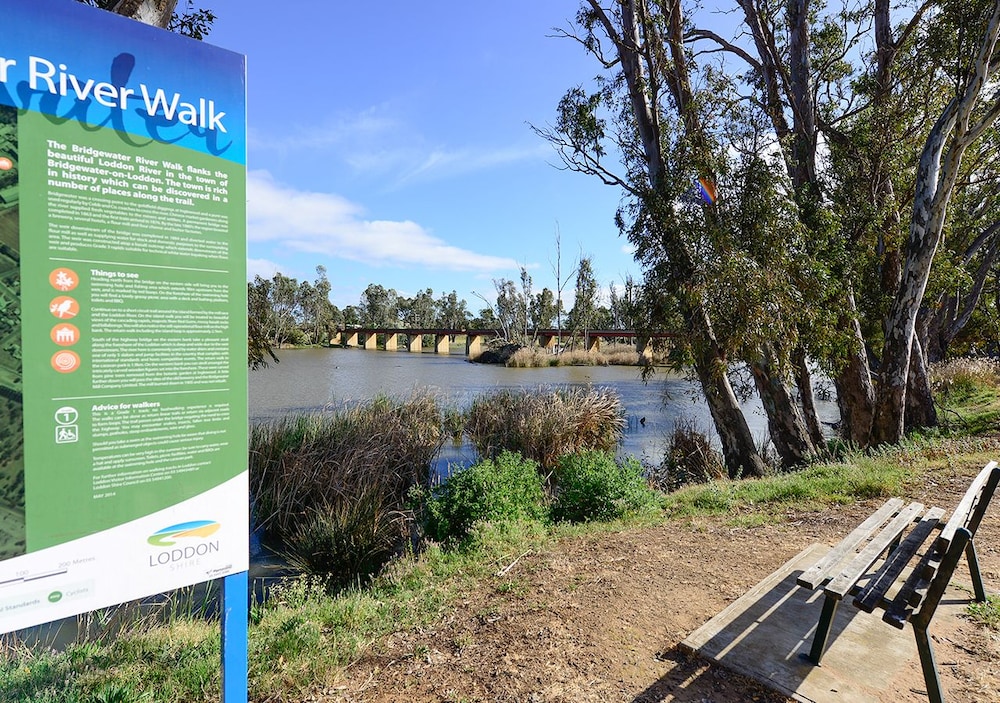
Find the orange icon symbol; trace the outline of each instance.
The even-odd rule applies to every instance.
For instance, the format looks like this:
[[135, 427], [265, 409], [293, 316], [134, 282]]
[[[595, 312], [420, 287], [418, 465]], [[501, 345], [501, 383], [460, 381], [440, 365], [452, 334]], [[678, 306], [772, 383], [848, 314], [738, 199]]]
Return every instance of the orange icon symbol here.
[[6, 157], [0, 157], [0, 171], [7, 171], [13, 169], [13, 162], [10, 158]]
[[74, 317], [79, 313], [80, 309], [78, 302], [74, 298], [66, 296], [60, 296], [53, 299], [50, 303], [50, 313], [60, 319], [69, 319]]
[[52, 271], [49, 276], [49, 281], [54, 289], [64, 292], [70, 291], [77, 287], [79, 279], [75, 271], [67, 268], [59, 268]]
[[70, 346], [77, 343], [80, 337], [80, 330], [75, 326], [68, 323], [60, 324], [53, 327], [50, 333], [50, 337], [52, 341], [61, 346]]
[[56, 353], [52, 356], [51, 363], [52, 367], [57, 371], [61, 373], [69, 373], [73, 372], [79, 368], [81, 362], [79, 356], [73, 351], [64, 350]]

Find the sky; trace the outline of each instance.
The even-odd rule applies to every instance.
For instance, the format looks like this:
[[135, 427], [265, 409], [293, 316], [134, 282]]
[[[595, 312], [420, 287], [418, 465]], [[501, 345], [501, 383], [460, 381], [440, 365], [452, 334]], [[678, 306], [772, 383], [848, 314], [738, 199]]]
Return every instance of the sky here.
[[613, 220], [622, 193], [594, 178], [563, 170], [555, 149], [530, 129], [554, 124], [559, 100], [570, 87], [590, 84], [600, 67], [574, 41], [554, 37], [554, 27], [567, 28], [579, 4], [574, 0], [509, 0], [499, 3], [456, 0], [358, 2], [202, 0], [218, 17], [207, 42], [248, 56], [248, 273], [270, 278], [276, 271], [299, 280], [314, 280], [316, 265], [325, 266], [332, 286], [331, 299], [337, 306], [356, 305], [366, 285], [374, 282], [408, 297], [429, 287], [436, 297], [455, 290], [474, 314], [484, 306], [478, 295], [495, 299], [494, 278], [518, 279], [520, 266], [526, 266], [536, 289], [555, 289], [556, 233], [561, 237], [563, 275], [581, 255], [590, 257], [598, 281], [604, 288], [640, 271]]

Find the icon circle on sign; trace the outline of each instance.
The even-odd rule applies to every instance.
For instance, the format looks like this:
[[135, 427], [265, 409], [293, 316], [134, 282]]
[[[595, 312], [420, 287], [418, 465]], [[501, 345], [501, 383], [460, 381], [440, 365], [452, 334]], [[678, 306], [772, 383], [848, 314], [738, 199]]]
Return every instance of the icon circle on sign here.
[[56, 421], [59, 425], [70, 425], [75, 423], [79, 416], [77, 409], [71, 406], [65, 406], [60, 408], [55, 412], [54, 417]]
[[67, 296], [59, 296], [50, 301], [50, 313], [54, 316], [60, 319], [69, 319], [75, 317], [79, 312], [80, 308], [79, 304], [74, 298]]
[[64, 292], [70, 291], [77, 287], [79, 283], [79, 278], [75, 271], [68, 268], [62, 267], [54, 270], [50, 273], [49, 278], [50, 285], [57, 290]]
[[61, 346], [70, 346], [76, 344], [80, 338], [80, 331], [76, 326], [69, 323], [64, 323], [55, 325], [50, 332], [50, 337], [52, 341]]
[[61, 373], [71, 373], [77, 370], [81, 363], [80, 358], [74, 351], [64, 350], [55, 353], [51, 359], [51, 365], [57, 371]]
[[14, 164], [10, 158], [6, 157], [0, 157], [0, 171], [8, 171], [12, 169]]

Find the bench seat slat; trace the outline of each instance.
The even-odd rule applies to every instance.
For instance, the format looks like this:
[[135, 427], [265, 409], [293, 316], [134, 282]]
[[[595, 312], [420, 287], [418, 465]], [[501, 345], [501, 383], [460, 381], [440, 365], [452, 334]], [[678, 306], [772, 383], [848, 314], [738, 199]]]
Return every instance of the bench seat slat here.
[[839, 567], [840, 563], [848, 553], [852, 552], [863, 542], [871, 537], [883, 524], [894, 516], [905, 503], [901, 498], [891, 498], [832, 549], [814, 565], [802, 573], [797, 579], [798, 585], [814, 590], [835, 573]]
[[842, 599], [854, 588], [858, 581], [871, 567], [893, 542], [897, 541], [907, 527], [924, 508], [923, 504], [914, 502], [902, 509], [890, 523], [863, 548], [857, 555], [825, 588], [827, 595], [837, 598]]
[[888, 557], [877, 573], [854, 599], [854, 604], [863, 611], [871, 613], [884, 602], [888, 593], [914, 555], [918, 552], [939, 525], [944, 514], [944, 509], [935, 507], [928, 510], [914, 528]]
[[882, 617], [883, 621], [899, 629], [903, 629], [905, 624], [919, 607], [926, 595], [932, 581], [938, 572], [943, 554], [935, 547], [925, 553], [915, 567], [893, 600], [886, 607]]

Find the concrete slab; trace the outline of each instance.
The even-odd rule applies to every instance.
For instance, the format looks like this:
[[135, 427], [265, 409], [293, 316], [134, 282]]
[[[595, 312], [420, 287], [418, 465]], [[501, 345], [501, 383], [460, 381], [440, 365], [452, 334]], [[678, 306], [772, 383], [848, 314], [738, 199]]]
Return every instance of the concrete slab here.
[[[831, 632], [829, 645], [821, 666], [814, 666], [804, 659], [810, 648], [822, 605], [823, 591], [812, 592], [795, 585], [797, 575], [825, 554], [829, 547], [816, 544], [800, 553], [685, 639], [681, 646], [804, 703], [878, 703], [885, 700], [889, 685], [903, 669], [906, 661], [918, 659], [912, 629], [898, 630], [880, 621], [881, 611], [867, 615], [846, 601], [838, 610]], [[935, 615], [935, 621], [964, 612], [970, 596], [953, 588], [946, 593]], [[910, 687], [924, 690], [918, 667]]]

